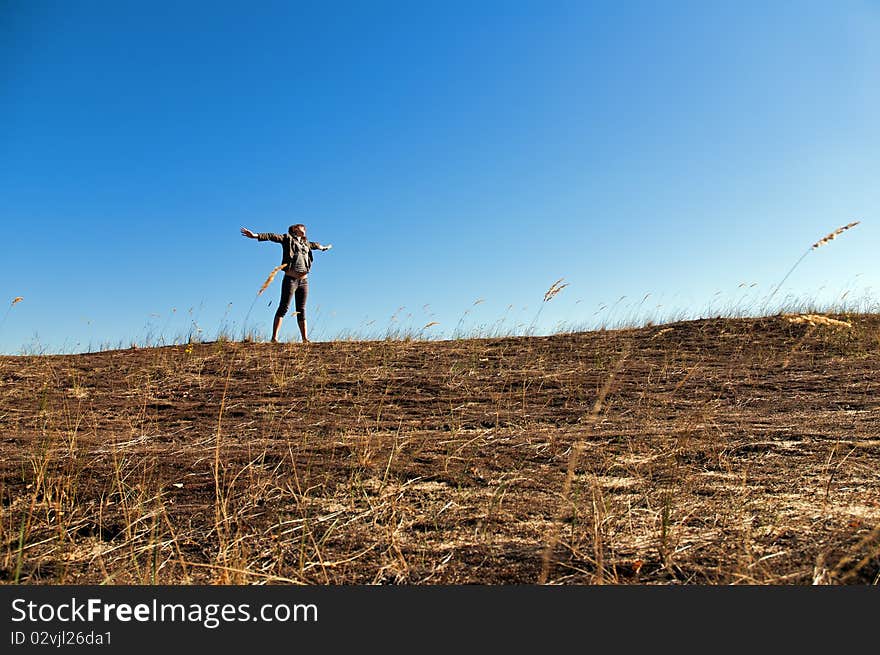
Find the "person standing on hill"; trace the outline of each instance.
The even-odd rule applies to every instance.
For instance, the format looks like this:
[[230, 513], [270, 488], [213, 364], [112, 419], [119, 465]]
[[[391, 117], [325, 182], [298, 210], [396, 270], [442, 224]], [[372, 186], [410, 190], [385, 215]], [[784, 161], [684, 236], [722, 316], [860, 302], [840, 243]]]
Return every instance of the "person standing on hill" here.
[[312, 250], [328, 251], [333, 244], [323, 245], [307, 240], [305, 224], [290, 225], [287, 234], [263, 233], [255, 233], [242, 226], [241, 231], [243, 236], [260, 241], [273, 241], [282, 245], [283, 252], [282, 265], [285, 265], [285, 274], [282, 285], [280, 302], [275, 314], [271, 341], [276, 343], [283, 318], [289, 309], [292, 296], [295, 300], [296, 313], [299, 328], [303, 342], [308, 344], [305, 308], [308, 291], [308, 283], [307, 276], [313, 260]]

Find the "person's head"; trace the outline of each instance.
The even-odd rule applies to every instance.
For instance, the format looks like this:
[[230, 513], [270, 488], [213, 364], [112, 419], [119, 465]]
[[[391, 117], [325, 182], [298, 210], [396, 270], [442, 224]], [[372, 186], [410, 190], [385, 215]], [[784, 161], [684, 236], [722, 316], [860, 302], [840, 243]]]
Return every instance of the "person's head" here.
[[304, 238], [306, 233], [306, 229], [304, 224], [294, 224], [289, 227], [289, 232], [292, 236], [296, 236]]

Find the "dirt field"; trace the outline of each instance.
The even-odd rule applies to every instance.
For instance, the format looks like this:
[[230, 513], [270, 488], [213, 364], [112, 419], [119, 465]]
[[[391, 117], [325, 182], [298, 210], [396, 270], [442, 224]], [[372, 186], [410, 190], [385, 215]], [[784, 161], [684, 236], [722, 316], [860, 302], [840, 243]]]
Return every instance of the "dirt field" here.
[[59, 356], [0, 357], [0, 497], [2, 501], [0, 579], [5, 583], [84, 583], [534, 584], [878, 584], [880, 563], [880, 316], [838, 316], [853, 327], [793, 323], [784, 318], [704, 320], [618, 331], [454, 341], [391, 341], [270, 344], [225, 342]]

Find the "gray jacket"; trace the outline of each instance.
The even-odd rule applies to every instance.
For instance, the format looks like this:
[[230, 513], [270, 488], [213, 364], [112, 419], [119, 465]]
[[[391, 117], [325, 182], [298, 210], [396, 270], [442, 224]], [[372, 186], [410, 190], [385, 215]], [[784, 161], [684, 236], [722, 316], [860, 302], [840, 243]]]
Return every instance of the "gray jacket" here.
[[256, 238], [260, 241], [272, 241], [281, 244], [283, 253], [282, 264], [287, 264], [286, 273], [306, 273], [310, 270], [313, 259], [311, 250], [323, 248], [320, 243], [302, 240], [287, 233], [282, 234], [268, 233], [259, 233]]

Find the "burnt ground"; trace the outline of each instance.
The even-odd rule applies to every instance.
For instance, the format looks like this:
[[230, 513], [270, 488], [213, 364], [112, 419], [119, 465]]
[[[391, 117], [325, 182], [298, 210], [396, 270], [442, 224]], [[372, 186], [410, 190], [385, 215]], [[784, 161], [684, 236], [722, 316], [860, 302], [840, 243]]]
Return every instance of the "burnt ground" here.
[[450, 341], [378, 341], [270, 344], [223, 342], [73, 355], [0, 357], [0, 581], [33, 584], [267, 583], [528, 584], [877, 584], [880, 563], [880, 316], [850, 316], [852, 327], [797, 324], [782, 317], [690, 321], [630, 330]]

